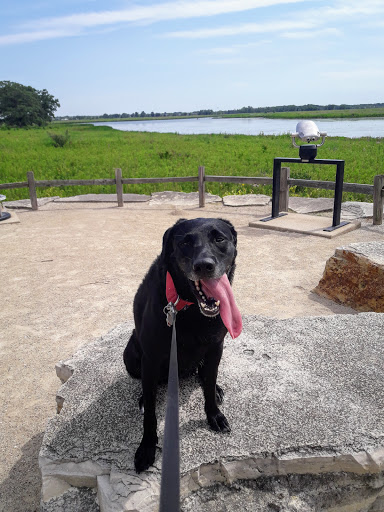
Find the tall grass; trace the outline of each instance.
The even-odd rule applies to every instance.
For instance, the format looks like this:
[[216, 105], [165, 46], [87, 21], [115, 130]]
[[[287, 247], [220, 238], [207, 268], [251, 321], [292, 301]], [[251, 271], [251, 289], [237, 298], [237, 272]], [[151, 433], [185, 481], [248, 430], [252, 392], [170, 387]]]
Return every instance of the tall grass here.
[[[213, 134], [209, 135], [185, 135], [118, 131], [110, 128], [68, 123], [64, 125], [54, 124], [49, 127], [49, 132], [63, 135], [67, 129], [71, 140], [63, 147], [54, 147], [52, 139], [45, 129], [0, 130], [0, 183], [26, 181], [26, 171], [34, 171], [36, 180], [114, 178], [114, 168], [121, 167], [124, 177], [160, 177], [197, 175], [198, 165], [205, 165], [206, 174], [244, 176], [272, 176], [273, 157], [298, 157], [298, 150], [292, 147], [290, 136], [256, 136]], [[384, 139], [376, 138], [351, 139], [340, 137], [329, 137], [318, 153], [319, 158], [345, 159], [345, 182], [372, 184], [374, 175], [384, 173]], [[323, 166], [308, 164], [291, 164], [291, 178], [335, 180], [335, 166]], [[56, 195], [65, 196], [89, 193], [114, 193], [116, 188], [111, 186], [85, 187], [75, 187], [37, 188], [39, 197]], [[207, 191], [220, 195], [251, 193], [271, 193], [271, 186], [256, 187], [242, 185], [207, 183]], [[197, 183], [133, 185], [124, 186], [124, 192], [149, 193], [168, 189], [188, 192], [197, 190]], [[292, 187], [290, 194], [314, 197], [332, 197], [333, 191]], [[28, 198], [28, 189], [12, 189], [4, 191], [9, 200]], [[360, 194], [344, 193], [344, 199], [370, 201], [373, 197]]]

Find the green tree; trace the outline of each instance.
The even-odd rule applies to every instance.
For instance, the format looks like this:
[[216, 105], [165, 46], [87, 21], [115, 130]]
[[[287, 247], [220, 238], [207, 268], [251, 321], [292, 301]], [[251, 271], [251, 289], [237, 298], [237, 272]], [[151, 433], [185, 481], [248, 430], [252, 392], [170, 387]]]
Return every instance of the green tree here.
[[54, 98], [46, 89], [39, 91], [30, 86], [25, 86], [18, 83], [6, 81], [0, 81], [0, 122], [8, 126], [23, 127], [36, 125], [42, 126], [51, 121], [54, 117], [54, 113], [60, 105], [58, 99]]

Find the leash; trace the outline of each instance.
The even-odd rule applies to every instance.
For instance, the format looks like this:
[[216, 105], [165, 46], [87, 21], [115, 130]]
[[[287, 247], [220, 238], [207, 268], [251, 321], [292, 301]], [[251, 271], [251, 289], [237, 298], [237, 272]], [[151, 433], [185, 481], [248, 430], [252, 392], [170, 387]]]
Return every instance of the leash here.
[[176, 333], [176, 328], [175, 328], [177, 311], [174, 303], [170, 301], [163, 310], [166, 315], [167, 326], [172, 326], [172, 336], [168, 378], [167, 401], [164, 432], [160, 500], [160, 505], [159, 512], [180, 512], [180, 470], [179, 447], [179, 386], [177, 354]]

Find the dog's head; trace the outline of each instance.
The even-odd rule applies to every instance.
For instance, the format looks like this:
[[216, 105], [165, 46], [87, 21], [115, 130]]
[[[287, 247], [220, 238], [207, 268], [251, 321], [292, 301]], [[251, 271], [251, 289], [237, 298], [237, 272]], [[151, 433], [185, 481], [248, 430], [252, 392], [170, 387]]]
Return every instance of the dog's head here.
[[231, 313], [235, 306], [230, 284], [234, 275], [237, 240], [237, 234], [232, 224], [228, 220], [207, 218], [198, 218], [191, 220], [181, 219], [164, 234], [161, 258], [172, 277], [178, 294], [184, 299], [197, 303], [202, 314], [209, 317], [216, 317], [220, 312], [223, 322], [225, 315]]

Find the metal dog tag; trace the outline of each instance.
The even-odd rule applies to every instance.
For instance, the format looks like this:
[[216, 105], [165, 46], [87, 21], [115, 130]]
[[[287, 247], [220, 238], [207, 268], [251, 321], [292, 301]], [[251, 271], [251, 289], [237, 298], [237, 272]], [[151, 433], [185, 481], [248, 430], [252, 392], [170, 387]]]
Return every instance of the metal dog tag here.
[[166, 320], [167, 324], [168, 327], [172, 326], [175, 320], [177, 312], [172, 302], [169, 302], [165, 308], [163, 310], [166, 316]]

